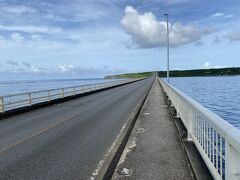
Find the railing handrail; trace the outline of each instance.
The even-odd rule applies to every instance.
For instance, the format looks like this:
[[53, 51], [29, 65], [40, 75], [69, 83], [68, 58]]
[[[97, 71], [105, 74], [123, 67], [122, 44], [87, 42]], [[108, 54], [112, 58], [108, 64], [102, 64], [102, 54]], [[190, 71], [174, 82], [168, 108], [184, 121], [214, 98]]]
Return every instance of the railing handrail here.
[[[240, 151], [240, 130], [235, 127], [222, 118], [211, 111], [202, 105], [198, 102], [194, 100], [190, 97], [184, 93], [174, 87], [166, 82], [162, 80], [160, 80], [160, 81], [168, 86], [183, 98], [184, 98], [186, 102], [187, 102], [196, 109], [207, 117], [215, 127], [216, 128], [221, 132], [224, 137], [229, 138], [230, 138], [234, 145], [237, 150]], [[237, 134], [233, 135], [233, 133], [234, 132]]]
[[[124, 81], [122, 78], [121, 80], [117, 80], [105, 82], [96, 83], [90, 84], [86, 84], [75, 86], [71, 86], [59, 88], [48, 89], [44, 90], [35, 91], [31, 91], [27, 92], [19, 93], [4, 95], [0, 96], [0, 98], [8, 97], [13, 96], [26, 95], [28, 94], [39, 93], [43, 92], [52, 91], [64, 89], [76, 88], [86, 86], [93, 85], [106, 84], [114, 82], [117, 82]], [[126, 78], [125, 80], [127, 80]], [[129, 78], [128, 80], [130, 80]]]
[[206, 108], [202, 105], [160, 78], [159, 79], [161, 84], [168, 97], [171, 101], [177, 112], [177, 114], [181, 119], [188, 132], [188, 139], [193, 141], [212, 175], [213, 175], [214, 179], [224, 179], [228, 180], [235, 179], [239, 178], [240, 174], [240, 130], [235, 127], [217, 115]]
[[[66, 87], [51, 89], [36, 91], [21, 93], [8, 95], [0, 96], [0, 114], [10, 110], [12, 110], [24, 107], [29, 106], [35, 105], [39, 103], [53, 101], [51, 100], [59, 99], [84, 93], [94, 91], [105, 88], [109, 87], [123, 84], [140, 80], [144, 79], [146, 78], [128, 78], [126, 79], [119, 79], [105, 82], [101, 82], [90, 84], [84, 84], [77, 86]], [[48, 95], [43, 95], [46, 94]]]

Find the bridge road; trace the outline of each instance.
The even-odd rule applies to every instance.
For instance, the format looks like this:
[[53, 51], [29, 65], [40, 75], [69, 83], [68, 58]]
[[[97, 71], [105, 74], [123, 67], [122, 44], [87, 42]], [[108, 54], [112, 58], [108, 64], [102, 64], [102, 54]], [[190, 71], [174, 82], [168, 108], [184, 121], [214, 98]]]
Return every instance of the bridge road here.
[[92, 173], [96, 168], [102, 157], [111, 146], [126, 121], [134, 109], [140, 102], [147, 93], [150, 87], [154, 77], [107, 90], [69, 101], [46, 107], [4, 119], [0, 121], [0, 180], [23, 179], [29, 180], [41, 179], [45, 180], [50, 179], [62, 179], [66, 180], [71, 179], [89, 179]]

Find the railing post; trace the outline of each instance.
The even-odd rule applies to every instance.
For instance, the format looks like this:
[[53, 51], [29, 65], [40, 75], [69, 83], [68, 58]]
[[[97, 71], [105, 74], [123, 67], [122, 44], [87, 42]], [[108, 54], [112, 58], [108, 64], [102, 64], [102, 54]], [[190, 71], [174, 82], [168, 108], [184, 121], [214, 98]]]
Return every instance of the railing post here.
[[61, 89], [62, 93], [61, 95], [63, 99], [64, 97], [64, 88]]
[[76, 91], [74, 86], [73, 90], [73, 94], [76, 95]]
[[189, 108], [188, 113], [188, 120], [187, 125], [188, 123], [188, 130], [187, 128], [188, 133], [187, 131], [188, 135], [187, 133], [187, 139], [188, 141], [192, 141], [193, 139], [192, 140], [193, 129], [194, 113], [192, 109], [193, 108]]
[[82, 85], [81, 88], [81, 93], [84, 93], [84, 85]]
[[31, 93], [28, 93], [29, 101], [29, 106], [33, 105], [32, 104], [32, 100]]
[[240, 152], [239, 152], [226, 141], [225, 142], [225, 165], [225, 172], [226, 180], [239, 180], [240, 178], [240, 164], [239, 166], [240, 158]]
[[3, 113], [4, 111], [4, 104], [3, 97], [0, 97], [0, 113]]
[[48, 101], [52, 100], [51, 99], [51, 93], [49, 89], [48, 91]]
[[[178, 97], [177, 99], [175, 95], [174, 98], [175, 96], [175, 99], [172, 98], [175, 104], [172, 105], [175, 107], [176, 111], [176, 117], [179, 118], [180, 118], [179, 112], [180, 106]], [[167, 94], [169, 100], [171, 98], [169, 96], [174, 97], [172, 96], [174, 95], [171, 96], [170, 92], [171, 94], [171, 91], [169, 91], [170, 88], [168, 86], [168, 93], [167, 92], [168, 95]]]

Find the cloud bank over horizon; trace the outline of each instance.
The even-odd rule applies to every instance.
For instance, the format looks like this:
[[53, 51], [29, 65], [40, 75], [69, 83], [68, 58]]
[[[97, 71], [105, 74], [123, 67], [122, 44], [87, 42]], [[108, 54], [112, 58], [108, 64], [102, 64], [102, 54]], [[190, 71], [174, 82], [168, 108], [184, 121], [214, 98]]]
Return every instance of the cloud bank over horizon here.
[[4, 75], [7, 79], [11, 74], [17, 77], [30, 76], [34, 77], [39, 76], [63, 76], [67, 78], [89, 76], [102, 77], [108, 74], [161, 70], [166, 69], [166, 18], [162, 13], [168, 13], [170, 22], [170, 41], [171, 49], [170, 53], [171, 69], [193, 69], [205, 67], [203, 63], [208, 62], [215, 67], [232, 67], [240, 66], [239, 59], [240, 28], [239, 23], [240, 18], [239, 1], [233, 0], [226, 2], [214, 0], [210, 1], [190, 0], [154, 0], [148, 1], [126, 0], [122, 1], [96, 0], [86, 1], [82, 0], [62, 1], [53, 1], [43, 0], [38, 2], [25, 0], [0, 0], [0, 80]]
[[0, 69], [0, 73], [8, 74], [19, 75], [19, 74], [28, 76], [29, 75], [42, 75], [46, 76], [48, 75], [52, 77], [57, 77], [58, 75], [62, 76], [70, 74], [72, 76], [70, 77], [75, 77], [75, 78], [80, 75], [86, 77], [88, 77], [84, 75], [88, 75], [89, 77], [93, 77], [96, 75], [100, 76], [98, 77], [103, 77], [107, 75], [111, 75], [115, 73], [122, 73], [125, 71], [124, 70], [116, 68], [108, 67], [109, 66], [97, 67], [90, 67], [92, 68], [87, 67], [83, 67], [70, 64], [59, 64], [55, 66], [47, 68], [35, 66], [27, 62], [23, 61], [20, 63], [16, 61], [7, 60], [4, 64], [1, 65], [5, 65], [6, 69], [4, 69], [6, 70]]

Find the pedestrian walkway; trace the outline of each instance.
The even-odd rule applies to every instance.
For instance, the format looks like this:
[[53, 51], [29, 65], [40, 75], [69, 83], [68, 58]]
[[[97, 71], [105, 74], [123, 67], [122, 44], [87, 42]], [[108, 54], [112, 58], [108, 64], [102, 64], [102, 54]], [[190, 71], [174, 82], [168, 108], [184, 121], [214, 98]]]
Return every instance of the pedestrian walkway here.
[[123, 153], [112, 178], [113, 179], [133, 179], [142, 180], [140, 179], [149, 180], [157, 179], [164, 180], [172, 180], [176, 179], [181, 180], [187, 180], [194, 179], [185, 154], [179, 139], [177, 130], [174, 123], [170, 117], [168, 107], [165, 101], [163, 92], [156, 78], [153, 85], [146, 102], [141, 112], [133, 130]]

